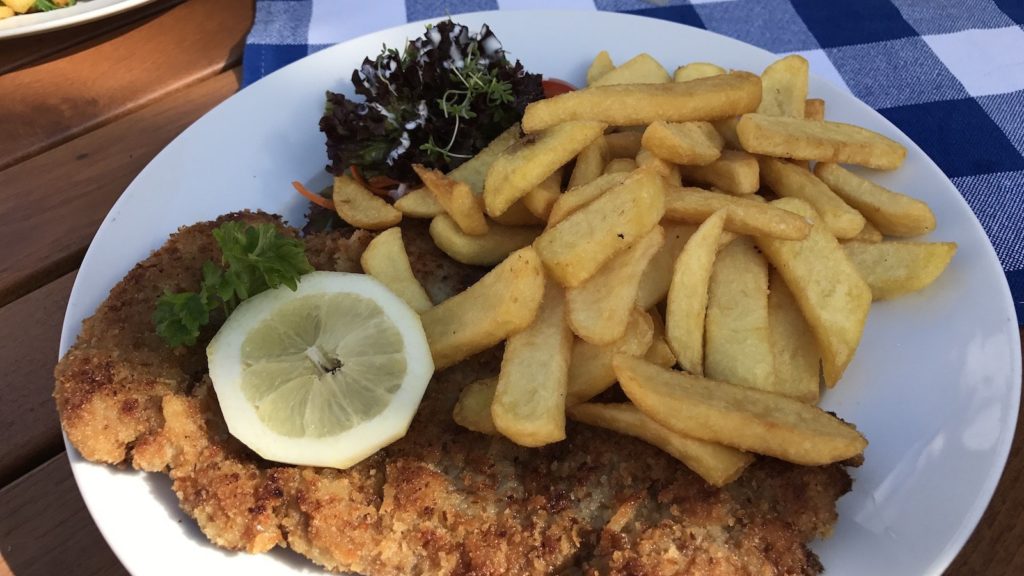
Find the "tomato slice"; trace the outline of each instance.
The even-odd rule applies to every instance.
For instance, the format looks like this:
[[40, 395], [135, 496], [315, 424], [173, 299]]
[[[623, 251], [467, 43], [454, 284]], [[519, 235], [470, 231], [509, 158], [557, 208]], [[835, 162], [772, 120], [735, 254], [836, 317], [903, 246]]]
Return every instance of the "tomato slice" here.
[[576, 87], [569, 83], [563, 80], [555, 78], [545, 78], [542, 82], [543, 89], [545, 98], [550, 98], [558, 95], [576, 90]]

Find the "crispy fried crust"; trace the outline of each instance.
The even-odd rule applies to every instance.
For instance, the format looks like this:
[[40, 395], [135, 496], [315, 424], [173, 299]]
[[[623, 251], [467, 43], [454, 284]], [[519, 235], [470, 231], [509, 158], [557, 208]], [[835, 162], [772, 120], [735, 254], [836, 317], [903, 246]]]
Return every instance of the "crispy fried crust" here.
[[[728, 488], [714, 489], [658, 449], [624, 436], [570, 422], [566, 441], [537, 450], [464, 430], [452, 421], [451, 412], [462, 385], [497, 372], [501, 351], [492, 350], [435, 376], [407, 436], [347, 471], [288, 466], [263, 461], [228, 435], [203, 367], [201, 345], [190, 351], [170, 351], [152, 334], [151, 305], [163, 289], [196, 289], [201, 261], [218, 257], [209, 232], [216, 222], [186, 227], [128, 275], [83, 328], [81, 337], [57, 368], [56, 398], [67, 435], [87, 459], [169, 473], [182, 507], [216, 545], [235, 550], [262, 552], [277, 546], [288, 547], [329, 569], [373, 575], [428, 574], [818, 574], [822, 568], [804, 542], [828, 535], [836, 519], [835, 500], [850, 488], [850, 478], [840, 465], [810, 469], [763, 458]], [[438, 254], [422, 229], [405, 230], [410, 255], [416, 254], [416, 275], [438, 301], [478, 278], [480, 271], [456, 265]], [[317, 269], [353, 270], [370, 235], [334, 233], [307, 239], [307, 253]], [[230, 217], [265, 220], [265, 215], [243, 214]]]

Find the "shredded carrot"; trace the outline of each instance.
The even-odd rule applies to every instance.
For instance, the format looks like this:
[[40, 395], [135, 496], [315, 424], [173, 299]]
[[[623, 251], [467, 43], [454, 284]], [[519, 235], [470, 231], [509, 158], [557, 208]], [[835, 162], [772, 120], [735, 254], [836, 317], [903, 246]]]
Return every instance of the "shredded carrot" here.
[[390, 188], [382, 188], [368, 182], [365, 179], [356, 165], [350, 165], [350, 171], [354, 179], [362, 186], [379, 196], [386, 196], [390, 193]]
[[293, 181], [292, 184], [296, 191], [310, 201], [322, 207], [333, 211], [335, 208], [332, 201], [310, 191], [298, 181]]

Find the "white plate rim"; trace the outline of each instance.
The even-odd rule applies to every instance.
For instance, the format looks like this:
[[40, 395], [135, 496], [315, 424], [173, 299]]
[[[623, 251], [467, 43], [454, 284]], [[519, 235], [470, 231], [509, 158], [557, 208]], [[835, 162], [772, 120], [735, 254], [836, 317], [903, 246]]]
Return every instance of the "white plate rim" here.
[[75, 26], [108, 17], [152, 2], [155, 0], [123, 0], [107, 1], [93, 7], [89, 5], [92, 3], [87, 0], [70, 7], [54, 10], [49, 12], [19, 15], [0, 21], [0, 40], [32, 35]]

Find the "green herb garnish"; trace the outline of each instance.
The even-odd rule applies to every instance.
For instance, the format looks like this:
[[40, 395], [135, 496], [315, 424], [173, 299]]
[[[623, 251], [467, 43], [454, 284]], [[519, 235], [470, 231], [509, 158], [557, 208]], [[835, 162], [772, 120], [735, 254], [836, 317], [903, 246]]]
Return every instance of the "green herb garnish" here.
[[313, 270], [306, 258], [302, 241], [284, 235], [272, 224], [245, 225], [239, 222], [226, 222], [212, 232], [221, 250], [222, 255], [220, 265], [208, 261], [203, 264], [200, 292], [165, 293], [158, 299], [153, 317], [157, 333], [172, 347], [195, 344], [201, 330], [209, 321], [211, 312], [218, 308], [222, 309], [225, 315], [230, 314], [240, 302], [261, 292], [283, 285], [295, 291], [300, 276]]
[[38, 11], [50, 11], [71, 6], [76, 4], [77, 0], [68, 0], [63, 3], [59, 3], [53, 0], [36, 0], [33, 6], [34, 9]]

